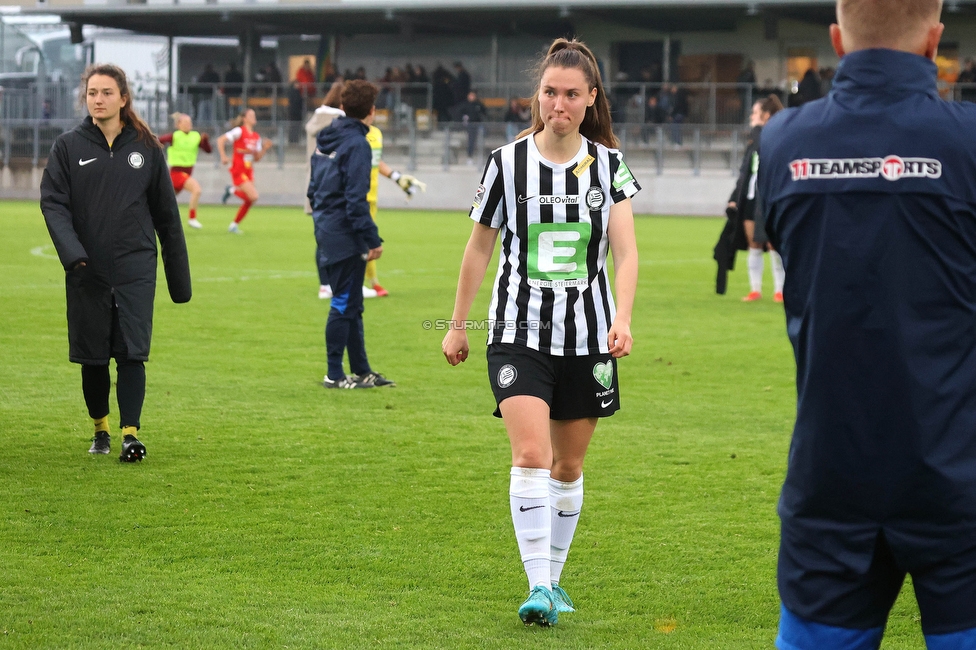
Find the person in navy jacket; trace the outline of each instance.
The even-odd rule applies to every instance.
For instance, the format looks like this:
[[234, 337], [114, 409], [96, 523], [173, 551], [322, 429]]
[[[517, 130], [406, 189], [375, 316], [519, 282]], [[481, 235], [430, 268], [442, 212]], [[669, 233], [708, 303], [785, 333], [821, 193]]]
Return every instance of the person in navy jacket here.
[[[333, 293], [325, 334], [329, 372], [322, 381], [326, 388], [367, 388], [396, 385], [370, 369], [364, 342], [362, 289], [367, 261], [380, 258], [383, 250], [377, 227], [371, 216], [367, 199], [372, 165], [372, 151], [365, 137], [368, 130], [367, 120], [375, 111], [376, 87], [362, 79], [345, 83], [340, 100], [345, 116], [336, 117], [329, 127], [319, 133], [311, 160], [311, 176], [307, 194], [311, 206], [317, 243]], [[343, 370], [343, 357], [347, 350], [352, 375], [346, 376]]]
[[928, 648], [976, 649], [976, 105], [944, 102], [937, 93], [935, 56], [942, 32], [940, 0], [840, 0], [829, 37], [841, 60], [830, 95], [773, 117], [763, 131], [759, 186], [771, 239], [786, 267], [785, 310], [797, 368], [797, 415], [779, 509], [781, 523], [778, 582], [782, 603], [778, 647], [785, 650], [877, 648], [906, 574], [911, 574]]

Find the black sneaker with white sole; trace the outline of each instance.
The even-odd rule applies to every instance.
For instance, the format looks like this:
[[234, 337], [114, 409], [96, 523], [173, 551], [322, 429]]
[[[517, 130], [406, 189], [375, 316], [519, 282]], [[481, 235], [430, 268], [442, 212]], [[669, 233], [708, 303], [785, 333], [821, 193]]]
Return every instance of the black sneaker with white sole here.
[[140, 461], [146, 456], [146, 447], [134, 436], [130, 434], [124, 436], [120, 458], [120, 462], [135, 462]]
[[356, 388], [395, 387], [396, 383], [393, 381], [382, 376], [381, 374], [371, 372], [366, 374], [356, 377]]
[[92, 444], [88, 453], [93, 454], [110, 454], [110, 435], [108, 432], [100, 431], [96, 431], [95, 435], [92, 439]]
[[322, 385], [326, 388], [349, 389], [356, 388], [356, 378], [352, 376], [346, 376], [338, 380], [332, 380], [326, 375], [323, 380]]

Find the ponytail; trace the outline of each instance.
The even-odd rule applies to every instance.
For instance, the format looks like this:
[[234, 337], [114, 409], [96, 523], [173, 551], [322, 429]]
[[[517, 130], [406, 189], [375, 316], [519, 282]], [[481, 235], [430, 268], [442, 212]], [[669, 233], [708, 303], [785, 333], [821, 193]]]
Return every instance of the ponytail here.
[[123, 125], [130, 125], [137, 133], [137, 139], [143, 142], [146, 146], [162, 148], [158, 140], [147, 124], [141, 119], [132, 104], [132, 98], [125, 73], [120, 67], [110, 64], [95, 64], [87, 67], [81, 76], [81, 91], [80, 96], [82, 102], [86, 101], [89, 79], [96, 74], [113, 78], [116, 82], [119, 90], [120, 96], [126, 100], [120, 111], [120, 120]]
[[[599, 143], [611, 148], [616, 148], [620, 145], [612, 129], [609, 101], [606, 94], [596, 59], [592, 52], [582, 41], [559, 38], [554, 41], [539, 66], [536, 74], [539, 84], [546, 70], [551, 67], [557, 67], [580, 70], [586, 79], [589, 90], [597, 89], [596, 98], [592, 106], [588, 107], [579, 129], [581, 135], [594, 142]], [[538, 88], [531, 101], [532, 125], [517, 137], [542, 132], [545, 126], [541, 113], [539, 101], [539, 93]]]

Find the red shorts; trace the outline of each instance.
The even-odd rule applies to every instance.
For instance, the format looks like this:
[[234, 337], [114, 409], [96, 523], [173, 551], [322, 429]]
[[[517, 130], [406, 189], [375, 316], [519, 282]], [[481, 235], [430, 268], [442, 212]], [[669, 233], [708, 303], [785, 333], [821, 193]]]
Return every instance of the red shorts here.
[[254, 175], [253, 166], [252, 168], [242, 169], [232, 169], [231, 172], [232, 183], [235, 187], [247, 182], [253, 181]]
[[173, 169], [171, 169], [170, 174], [174, 190], [178, 193], [182, 190], [186, 181], [190, 178], [190, 174], [184, 171]]

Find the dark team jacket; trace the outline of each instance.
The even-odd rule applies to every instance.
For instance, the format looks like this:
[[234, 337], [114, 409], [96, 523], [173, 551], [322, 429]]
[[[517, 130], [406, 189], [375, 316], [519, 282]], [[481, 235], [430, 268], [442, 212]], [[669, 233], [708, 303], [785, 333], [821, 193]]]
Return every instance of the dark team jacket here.
[[[109, 362], [113, 304], [117, 304], [121, 332], [131, 360], [149, 359], [157, 264], [156, 236], [161, 244], [165, 275], [172, 300], [181, 304], [192, 298], [188, 257], [179, 211], [162, 148], [141, 142], [132, 126], [125, 126], [111, 146], [89, 116], [80, 126], [58, 137], [51, 150], [41, 183], [41, 209], [61, 263], [65, 269], [70, 360], [79, 363], [100, 364]], [[76, 268], [80, 262], [87, 262], [84, 268]]]
[[935, 63], [917, 55], [878, 49], [851, 53], [842, 58], [829, 96], [777, 115], [763, 129], [759, 189], [768, 221], [767, 230], [786, 267], [785, 305], [788, 334], [794, 349], [797, 369], [797, 415], [779, 511], [785, 527], [813, 532], [824, 523], [869, 535], [882, 531], [891, 542], [923, 550], [918, 561], [971, 547], [976, 524], [976, 105], [943, 101], [937, 92]]
[[350, 257], [364, 254], [382, 244], [377, 227], [371, 216], [366, 196], [369, 190], [372, 164], [372, 151], [365, 137], [369, 127], [360, 120], [348, 117], [338, 117], [318, 134], [316, 150], [311, 157], [311, 176], [307, 194], [312, 208], [316, 239], [326, 264], [333, 264]]

